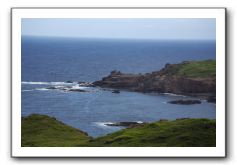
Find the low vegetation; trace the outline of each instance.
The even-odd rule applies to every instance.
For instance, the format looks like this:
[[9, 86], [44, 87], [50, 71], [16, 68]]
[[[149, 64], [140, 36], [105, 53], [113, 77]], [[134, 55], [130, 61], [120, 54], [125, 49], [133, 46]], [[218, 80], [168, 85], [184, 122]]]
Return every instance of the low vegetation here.
[[190, 77], [210, 77], [216, 76], [216, 61], [214, 60], [207, 60], [203, 61], [194, 61], [186, 63], [185, 63], [181, 65], [180, 66], [176, 72], [178, 75], [182, 75]]
[[77, 147], [82, 146], [88, 147], [99, 146], [103, 147], [107, 146], [116, 147], [128, 147], [132, 146], [139, 147], [204, 147], [208, 147], [215, 146], [216, 142], [216, 121], [207, 119], [179, 119], [172, 121], [164, 120], [152, 123], [147, 124], [143, 124], [133, 127], [125, 129], [94, 139], [90, 137], [85, 133], [79, 130], [66, 125], [58, 121], [54, 118], [49, 117], [44, 115], [32, 115], [22, 119], [22, 146], [27, 147], [46, 146], [51, 147], [55, 146], [60, 147], [66, 146], [70, 147], [73, 146]]
[[68, 126], [52, 117], [49, 117], [45, 115], [39, 115], [35, 114], [33, 115], [29, 115], [31, 116], [25, 118], [24, 116], [22, 119], [22, 142], [22, 146], [29, 147], [48, 147], [46, 146], [55, 147], [62, 147], [66, 146], [69, 147], [79, 145], [86, 142], [91, 139], [87, 134], [79, 130], [72, 127]]

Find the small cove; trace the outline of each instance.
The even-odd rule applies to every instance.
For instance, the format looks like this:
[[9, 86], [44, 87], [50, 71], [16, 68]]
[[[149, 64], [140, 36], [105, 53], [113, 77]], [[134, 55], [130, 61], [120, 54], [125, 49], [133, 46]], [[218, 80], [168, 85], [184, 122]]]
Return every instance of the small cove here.
[[[170, 94], [140, 93], [136, 92], [122, 91], [118, 94], [112, 92], [112, 90], [105, 90], [95, 87], [86, 88], [87, 92], [77, 92], [57, 90], [47, 90], [46, 88], [53, 85], [39, 84], [23, 84], [22, 85], [23, 92], [22, 93], [22, 116], [27, 116], [34, 113], [52, 116], [65, 123], [86, 132], [91, 136], [96, 137], [104, 135], [125, 128], [121, 127], [107, 126], [106, 123], [130, 121], [153, 122], [162, 119], [166, 119], [173, 120], [179, 118], [204, 118], [215, 119], [216, 115], [215, 104], [206, 102], [205, 100], [202, 100], [201, 104], [187, 105], [176, 105], [167, 103], [168, 101], [182, 99], [193, 99], [192, 97]], [[72, 84], [66, 84], [66, 86], [70, 85]]]

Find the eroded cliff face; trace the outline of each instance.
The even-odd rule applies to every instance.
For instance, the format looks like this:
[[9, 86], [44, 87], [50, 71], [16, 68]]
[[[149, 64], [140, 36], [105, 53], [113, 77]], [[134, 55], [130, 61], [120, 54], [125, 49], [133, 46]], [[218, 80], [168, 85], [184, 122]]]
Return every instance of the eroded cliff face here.
[[192, 77], [184, 75], [177, 74], [179, 69], [182, 65], [188, 64], [191, 62], [184, 62], [179, 64], [167, 64], [164, 68], [159, 71], [154, 72], [145, 74], [128, 74], [122, 73], [118, 71], [112, 71], [109, 76], [105, 77], [101, 80], [93, 83], [96, 87], [97, 86], [108, 88], [124, 89], [133, 91], [144, 92], [150, 92], [171, 93], [188, 95], [199, 96], [215, 96], [216, 88], [216, 80], [215, 76], [206, 76], [202, 77], [200, 76]]

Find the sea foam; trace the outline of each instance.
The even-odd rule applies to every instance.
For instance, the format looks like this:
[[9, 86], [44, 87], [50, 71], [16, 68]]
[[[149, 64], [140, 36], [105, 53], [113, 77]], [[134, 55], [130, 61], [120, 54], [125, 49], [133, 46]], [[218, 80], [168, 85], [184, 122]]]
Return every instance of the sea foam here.
[[25, 84], [40, 85], [63, 85], [72, 84], [76, 84], [76, 82], [71, 83], [63, 82], [30, 82], [32, 81], [26, 82], [25, 81], [20, 83]]

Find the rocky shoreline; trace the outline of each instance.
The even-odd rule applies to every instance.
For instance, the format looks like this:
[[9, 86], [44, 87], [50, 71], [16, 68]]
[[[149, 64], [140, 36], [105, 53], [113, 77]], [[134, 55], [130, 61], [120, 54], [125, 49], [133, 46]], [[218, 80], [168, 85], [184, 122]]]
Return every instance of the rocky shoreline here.
[[[206, 60], [204, 61], [185, 61], [181, 63], [175, 64], [166, 64], [164, 68], [159, 71], [155, 71], [150, 73], [140, 74], [135, 74], [123, 73], [119, 71], [114, 70], [107, 76], [98, 81], [93, 82], [89, 82], [79, 81], [80, 82], [67, 81], [64, 83], [71, 84], [75, 84], [79, 86], [73, 89], [71, 85], [63, 86], [51, 86], [45, 89], [54, 89], [66, 91], [77, 92], [89, 92], [86, 90], [80, 88], [83, 87], [100, 87], [104, 90], [111, 90], [111, 92], [115, 94], [119, 94], [121, 90], [125, 90], [146, 93], [170, 93], [180, 95], [191, 96], [195, 97], [199, 99], [204, 99], [210, 102], [216, 103], [216, 78], [215, 71], [215, 60]], [[174, 104], [193, 104], [193, 102], [189, 103], [184, 101], [174, 100]], [[213, 64], [210, 66], [208, 65]], [[200, 103], [200, 101], [197, 102]]]
[[129, 121], [123, 121], [125, 122], [120, 122], [110, 123], [104, 124], [108, 126], [113, 126], [118, 127], [116, 126], [129, 127], [134, 127], [139, 125], [146, 124], [146, 122], [137, 122], [133, 121], [135, 122]]
[[153, 73], [139, 74], [132, 74], [122, 73], [119, 71], [114, 70], [107, 76], [98, 81], [92, 82], [93, 86], [96, 86], [104, 88], [110, 88], [118, 90], [127, 90], [146, 93], [152, 92], [163, 93], [171, 93], [183, 95], [193, 96], [204, 99], [208, 100], [210, 102], [215, 102], [216, 92], [216, 79], [215, 75], [210, 74], [209, 76], [207, 72], [207, 74], [203, 76], [202, 73], [205, 73], [205, 69], [203, 72], [203, 68], [197, 68], [196, 73], [200, 72], [202, 74], [195, 76], [191, 76], [185, 73], [190, 73], [187, 71], [180, 74], [180, 70], [186, 67], [186, 68], [193, 65], [195, 66], [197, 62], [191, 61], [185, 61], [178, 64], [166, 64], [164, 68], [159, 71], [151, 72]]
[[201, 101], [199, 100], [172, 100], [174, 101], [170, 101], [167, 103], [173, 104], [186, 105], [199, 104], [201, 104]]

